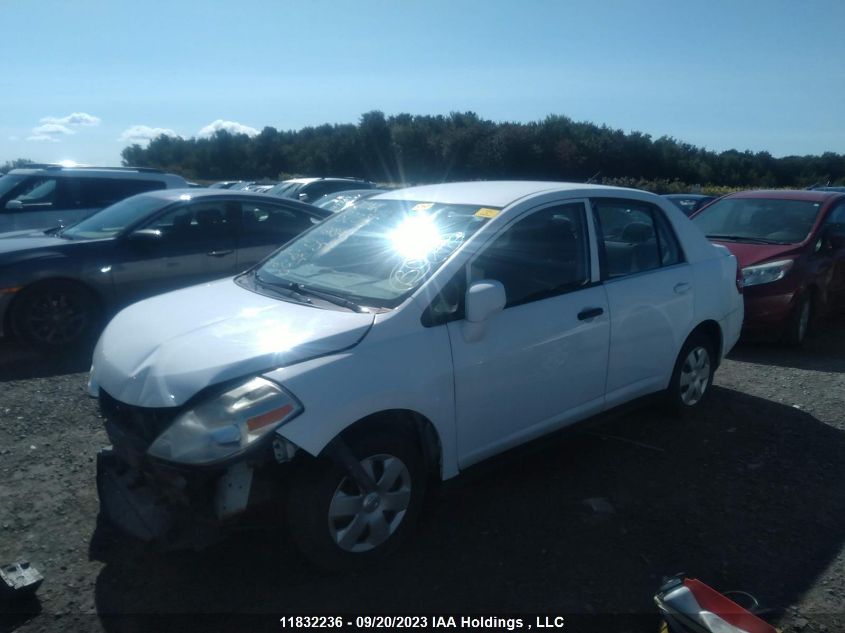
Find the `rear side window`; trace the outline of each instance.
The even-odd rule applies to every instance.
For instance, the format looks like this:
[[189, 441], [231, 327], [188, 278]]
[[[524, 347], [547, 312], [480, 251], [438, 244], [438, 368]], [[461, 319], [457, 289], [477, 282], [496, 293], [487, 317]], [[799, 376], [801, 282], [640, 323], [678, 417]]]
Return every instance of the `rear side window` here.
[[166, 188], [164, 181], [134, 179], [130, 180], [125, 180], [113, 178], [74, 178], [68, 179], [72, 206], [79, 208], [103, 208], [136, 194]]
[[486, 279], [498, 280], [504, 285], [507, 299], [506, 308], [545, 298], [573, 290], [588, 284], [590, 279], [588, 241], [585, 222], [584, 205], [580, 203], [572, 203], [538, 211], [508, 227], [473, 261], [470, 267], [470, 281]]
[[670, 225], [659, 208], [653, 205], [637, 201], [610, 199], [602, 199], [593, 201], [593, 211], [600, 242], [603, 246], [602, 260], [605, 278], [615, 278], [652, 270], [682, 262], [683, 256], [676, 237]]

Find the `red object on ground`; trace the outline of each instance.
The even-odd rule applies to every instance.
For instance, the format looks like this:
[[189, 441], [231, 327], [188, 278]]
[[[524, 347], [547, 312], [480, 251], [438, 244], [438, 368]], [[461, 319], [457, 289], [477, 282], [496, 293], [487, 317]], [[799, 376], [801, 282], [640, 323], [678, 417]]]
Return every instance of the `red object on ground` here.
[[708, 611], [716, 615], [731, 625], [749, 633], [778, 633], [776, 629], [714, 589], [696, 579], [685, 579], [683, 584], [692, 593], [702, 610]]

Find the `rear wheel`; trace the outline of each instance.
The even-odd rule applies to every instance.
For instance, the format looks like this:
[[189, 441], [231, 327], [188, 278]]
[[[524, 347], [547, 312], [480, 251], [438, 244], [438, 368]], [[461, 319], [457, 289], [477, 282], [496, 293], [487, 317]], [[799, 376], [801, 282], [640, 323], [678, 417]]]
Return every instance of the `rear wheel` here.
[[697, 406], [708, 396], [713, 380], [716, 359], [713, 342], [702, 333], [695, 333], [689, 337], [679, 353], [667, 393], [667, 402], [673, 413], [681, 414], [692, 409]]
[[426, 476], [421, 454], [415, 442], [404, 435], [378, 431], [361, 437], [349, 445], [350, 450], [375, 485], [375, 490], [367, 492], [339, 465], [324, 459], [305, 465], [293, 478], [289, 495], [287, 513], [292, 535], [299, 548], [312, 562], [329, 569], [355, 568], [380, 558], [397, 548], [417, 520], [422, 499]]
[[93, 334], [99, 321], [97, 303], [93, 293], [78, 285], [70, 282], [56, 281], [42, 283], [22, 291], [12, 306], [10, 317], [13, 330], [22, 339], [29, 344], [42, 350], [51, 352], [67, 349], [88, 341]]

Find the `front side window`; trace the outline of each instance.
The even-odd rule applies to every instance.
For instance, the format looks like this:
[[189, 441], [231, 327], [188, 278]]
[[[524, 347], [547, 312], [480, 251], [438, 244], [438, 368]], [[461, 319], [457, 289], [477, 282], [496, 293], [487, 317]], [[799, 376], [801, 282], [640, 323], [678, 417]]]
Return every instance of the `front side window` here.
[[593, 210], [599, 238], [603, 246], [603, 264], [606, 278], [616, 278], [669, 266], [683, 261], [682, 253], [670, 225], [659, 208], [638, 201], [607, 199], [594, 201]]
[[740, 242], [778, 244], [788, 244], [799, 243], [807, 239], [819, 213], [821, 202], [798, 200], [741, 197], [743, 198], [725, 198], [715, 202], [704, 209], [693, 218], [693, 221], [709, 239]]
[[290, 209], [282, 206], [262, 203], [245, 202], [241, 204], [243, 212], [242, 235], [249, 241], [259, 240], [274, 243], [283, 244], [320, 221], [299, 210]]
[[257, 269], [255, 276], [259, 284], [288, 287], [299, 285], [343, 297], [363, 306], [382, 308], [395, 308], [420, 286], [459, 247], [499, 211], [475, 205], [459, 205], [397, 200], [375, 200], [367, 199], [354, 204], [341, 213], [333, 215], [311, 230], [290, 242]]
[[10, 200], [20, 201], [25, 209], [51, 209], [58, 201], [58, 196], [59, 186], [58, 179], [47, 177], [37, 177], [24, 181], [21, 186], [12, 193]]
[[170, 240], [181, 243], [203, 242], [211, 239], [236, 235], [240, 205], [222, 201], [200, 202], [180, 206], [165, 213], [148, 224], [144, 228], [161, 231], [163, 239]]
[[488, 279], [500, 281], [505, 288], [507, 301], [506, 308], [549, 297], [587, 285], [590, 279], [588, 239], [584, 214], [584, 205], [580, 203], [571, 203], [535, 212], [504, 230], [470, 265], [470, 282]]

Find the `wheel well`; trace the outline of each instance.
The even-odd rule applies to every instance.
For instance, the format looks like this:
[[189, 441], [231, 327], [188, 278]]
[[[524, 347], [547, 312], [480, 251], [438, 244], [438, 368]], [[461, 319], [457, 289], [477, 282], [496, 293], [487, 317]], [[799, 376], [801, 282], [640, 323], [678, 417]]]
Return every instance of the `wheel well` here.
[[721, 328], [717, 322], [713, 320], [708, 320], [701, 323], [690, 333], [690, 337], [696, 334], [702, 334], [710, 340], [714, 347], [716, 359], [716, 368], [721, 363], [721, 357], [723, 340]]
[[369, 415], [357, 421], [342, 431], [341, 435], [346, 441], [351, 441], [365, 433], [371, 432], [376, 429], [394, 432], [399, 431], [408, 435], [419, 445], [429, 472], [440, 477], [442, 449], [439, 436], [433, 424], [424, 416], [414, 411], [402, 409], [394, 409], [379, 412]]
[[15, 307], [20, 301], [20, 299], [33, 291], [45, 286], [58, 283], [66, 284], [75, 286], [90, 295], [95, 302], [95, 309], [100, 312], [104, 305], [101, 297], [97, 291], [87, 284], [72, 278], [59, 278], [49, 278], [36, 281], [26, 286], [16, 293], [13, 299], [10, 303], [6, 312], [3, 325], [3, 332], [14, 332], [13, 316]]

